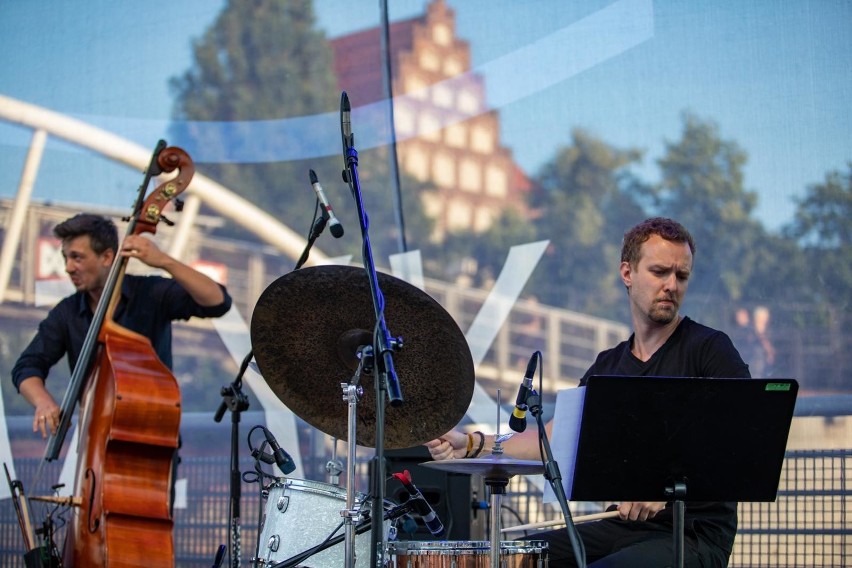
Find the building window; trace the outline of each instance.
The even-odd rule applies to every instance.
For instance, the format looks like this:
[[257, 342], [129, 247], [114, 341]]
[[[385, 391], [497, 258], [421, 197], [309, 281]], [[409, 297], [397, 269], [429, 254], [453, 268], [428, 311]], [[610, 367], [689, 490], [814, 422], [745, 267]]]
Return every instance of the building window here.
[[471, 135], [471, 146], [474, 151], [482, 153], [491, 153], [494, 149], [494, 133], [490, 128], [486, 128], [480, 125], [472, 128]]
[[466, 128], [464, 124], [460, 123], [453, 123], [446, 127], [445, 132], [445, 141], [448, 146], [452, 147], [461, 148], [466, 145]]
[[397, 131], [400, 135], [408, 136], [414, 134], [416, 126], [414, 114], [408, 106], [397, 105], [394, 111], [394, 120]]
[[432, 37], [436, 44], [445, 46], [451, 44], [452, 40], [452, 32], [449, 26], [445, 24], [435, 24], [432, 29]]
[[431, 71], [438, 71], [441, 67], [439, 58], [436, 53], [430, 50], [424, 50], [420, 55], [420, 64], [421, 68]]
[[485, 189], [486, 193], [492, 196], [503, 198], [507, 196], [508, 192], [508, 176], [505, 169], [496, 165], [488, 165], [486, 168], [486, 178]]
[[428, 180], [429, 176], [428, 157], [422, 149], [415, 147], [406, 151], [405, 166], [406, 171], [420, 181], [424, 181]]
[[453, 157], [446, 153], [443, 152], [435, 154], [432, 169], [432, 177], [437, 185], [444, 187], [453, 187], [456, 182], [455, 163]]
[[448, 57], [444, 60], [443, 67], [443, 71], [446, 76], [451, 77], [462, 74], [464, 71], [464, 67], [462, 61], [457, 57]]
[[472, 207], [470, 203], [462, 200], [453, 200], [448, 204], [447, 215], [447, 225], [449, 229], [470, 229], [471, 225]]
[[424, 192], [421, 197], [421, 202], [424, 211], [427, 216], [432, 218], [436, 218], [440, 215], [442, 208], [442, 201], [439, 196], [431, 192]]
[[481, 168], [478, 162], [469, 158], [465, 158], [461, 161], [460, 170], [460, 181], [459, 185], [462, 190], [473, 192], [481, 192], [482, 181]]
[[479, 100], [475, 93], [468, 90], [463, 90], [458, 95], [458, 109], [462, 112], [468, 114], [475, 114], [479, 112], [480, 107]]
[[418, 135], [426, 140], [435, 141], [440, 141], [441, 132], [440, 131], [440, 122], [437, 116], [428, 112], [422, 112], [419, 118], [419, 124]]
[[426, 90], [427, 84], [420, 77], [410, 76], [405, 78], [405, 93], [414, 98], [424, 100], [428, 94]]
[[440, 82], [432, 87], [432, 99], [436, 106], [447, 108], [452, 108], [453, 104], [453, 93], [449, 86]]
[[486, 207], [479, 207], [476, 211], [473, 226], [475, 232], [482, 232], [487, 230], [493, 223], [495, 216], [495, 211]]

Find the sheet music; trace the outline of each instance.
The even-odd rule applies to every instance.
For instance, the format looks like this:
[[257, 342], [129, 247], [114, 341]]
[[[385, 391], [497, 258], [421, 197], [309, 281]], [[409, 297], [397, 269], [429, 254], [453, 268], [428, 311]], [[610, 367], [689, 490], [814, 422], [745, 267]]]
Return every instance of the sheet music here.
[[[578, 443], [586, 387], [577, 387], [558, 391], [554, 413], [552, 438], [550, 442], [554, 460], [557, 462], [566, 494], [570, 500], [573, 481], [575, 459]], [[556, 496], [549, 482], [544, 488], [543, 497], [543, 503], [557, 502]]]

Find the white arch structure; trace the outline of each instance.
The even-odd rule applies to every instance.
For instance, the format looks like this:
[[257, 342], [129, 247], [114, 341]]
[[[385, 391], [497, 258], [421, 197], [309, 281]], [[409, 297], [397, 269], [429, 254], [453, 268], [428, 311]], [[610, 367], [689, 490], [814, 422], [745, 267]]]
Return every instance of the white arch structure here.
[[[150, 150], [114, 134], [54, 111], [0, 94], [0, 119], [28, 127], [34, 131], [0, 257], [0, 303], [5, 295], [27, 208], [31, 199], [32, 190], [48, 135], [53, 136], [98, 153], [110, 159], [139, 171], [144, 171], [150, 160]], [[195, 221], [202, 201], [221, 215], [234, 221], [293, 259], [298, 259], [306, 244], [306, 240], [265, 212], [227, 188], [202, 174], [196, 173], [187, 189], [187, 198], [170, 251], [171, 255], [182, 259], [190, 229]], [[328, 263], [329, 258], [320, 250], [314, 248], [307, 265]]]

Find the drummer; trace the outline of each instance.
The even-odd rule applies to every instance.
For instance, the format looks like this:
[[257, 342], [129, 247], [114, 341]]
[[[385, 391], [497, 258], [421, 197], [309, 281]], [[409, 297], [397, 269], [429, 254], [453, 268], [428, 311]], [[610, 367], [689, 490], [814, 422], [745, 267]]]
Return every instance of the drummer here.
[[[689, 232], [672, 219], [651, 218], [630, 229], [624, 236], [619, 272], [627, 292], [634, 332], [628, 340], [600, 353], [580, 381], [581, 387], [591, 375], [610, 375], [748, 378], [750, 371], [726, 334], [700, 324], [679, 313], [693, 267], [694, 242]], [[674, 553], [672, 502], [624, 502], [617, 505], [618, 517], [577, 525], [583, 543], [589, 568], [670, 566]], [[726, 567], [731, 553], [737, 524], [737, 504], [733, 502], [689, 503], [685, 507], [685, 539], [684, 562], [687, 567]], [[434, 460], [474, 458], [488, 454], [494, 443], [493, 436], [454, 430], [426, 444]], [[575, 566], [574, 556], [566, 529], [536, 533], [535, 539], [548, 542], [550, 560], [560, 566]], [[528, 430], [502, 443], [505, 456], [517, 459], [540, 460], [537, 432]], [[552, 420], [545, 426], [549, 437], [552, 433]]]

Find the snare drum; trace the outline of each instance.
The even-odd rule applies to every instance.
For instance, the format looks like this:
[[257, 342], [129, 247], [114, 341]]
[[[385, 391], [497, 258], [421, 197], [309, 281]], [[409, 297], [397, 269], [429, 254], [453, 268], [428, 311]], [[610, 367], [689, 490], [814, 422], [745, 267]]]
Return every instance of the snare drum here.
[[[344, 535], [345, 531], [341, 511], [346, 509], [346, 490], [337, 486], [308, 480], [286, 479], [270, 486], [257, 549], [258, 566], [270, 566], [288, 559], [321, 543], [331, 536]], [[339, 568], [344, 565], [345, 540], [305, 559], [298, 565], [316, 568]], [[369, 564], [371, 533], [368, 531], [355, 536], [355, 550], [359, 565]], [[364, 503], [366, 495], [356, 492], [354, 509], [370, 506]], [[390, 524], [385, 521], [385, 532]]]
[[[392, 568], [488, 568], [490, 564], [490, 541], [457, 541], [433, 542], [399, 541], [387, 543]], [[500, 568], [544, 568], [548, 567], [547, 541], [502, 541], [500, 547]]]

